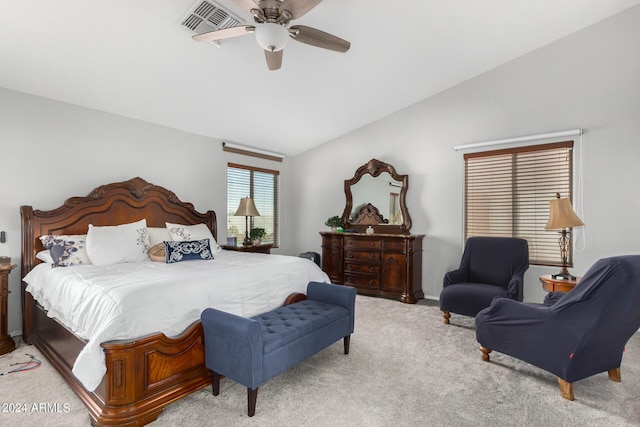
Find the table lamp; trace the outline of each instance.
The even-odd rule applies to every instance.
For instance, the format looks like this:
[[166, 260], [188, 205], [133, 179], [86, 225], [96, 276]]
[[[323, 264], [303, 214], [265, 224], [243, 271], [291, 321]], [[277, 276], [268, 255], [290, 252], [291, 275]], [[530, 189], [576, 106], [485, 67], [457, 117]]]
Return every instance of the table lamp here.
[[560, 273], [551, 275], [555, 279], [575, 280], [577, 278], [570, 274], [567, 268], [567, 258], [570, 242], [570, 228], [585, 225], [574, 211], [568, 198], [561, 198], [559, 193], [556, 193], [556, 198], [549, 201], [550, 212], [548, 221], [545, 227], [548, 230], [560, 230], [561, 235], [558, 241], [561, 253], [562, 267]]
[[252, 242], [249, 236], [248, 221], [248, 217], [260, 216], [259, 212], [258, 212], [254, 203], [253, 199], [249, 197], [244, 197], [246, 198], [241, 198], [239, 206], [234, 216], [245, 216], [245, 238], [243, 242], [243, 246], [251, 246]]

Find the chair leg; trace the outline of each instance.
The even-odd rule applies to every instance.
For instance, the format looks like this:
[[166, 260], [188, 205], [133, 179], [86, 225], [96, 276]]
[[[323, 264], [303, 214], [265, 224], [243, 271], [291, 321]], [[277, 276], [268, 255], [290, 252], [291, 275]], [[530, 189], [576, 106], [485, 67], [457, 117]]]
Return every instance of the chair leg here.
[[621, 382], [621, 374], [620, 367], [617, 368], [612, 370], [609, 370], [608, 373], [609, 379], [615, 382]]
[[212, 385], [212, 393], [215, 397], [219, 395], [220, 388], [219, 383], [220, 385], [220, 374], [217, 373], [213, 371], [210, 371], [211, 375]]
[[255, 415], [255, 411], [257, 398], [258, 388], [254, 389], [247, 388], [248, 404], [248, 415], [249, 417], [253, 417]]
[[490, 355], [489, 355], [492, 351], [492, 350], [481, 346], [480, 349], [480, 350], [482, 353], [482, 360], [486, 362], [489, 362], [490, 360]]
[[574, 398], [573, 383], [570, 383], [560, 378], [558, 378], [559, 385], [562, 397], [573, 402]]
[[443, 311], [444, 324], [449, 324], [450, 322], [449, 320], [451, 316], [450, 312], [446, 311]]
[[344, 337], [344, 354], [347, 355], [349, 354], [350, 339], [350, 335]]

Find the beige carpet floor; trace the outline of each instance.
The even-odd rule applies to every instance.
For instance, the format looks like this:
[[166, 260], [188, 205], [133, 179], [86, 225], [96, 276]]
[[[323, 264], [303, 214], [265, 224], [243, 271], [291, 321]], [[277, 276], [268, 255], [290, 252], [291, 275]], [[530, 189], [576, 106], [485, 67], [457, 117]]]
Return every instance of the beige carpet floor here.
[[[210, 386], [166, 407], [153, 426], [484, 426], [640, 426], [640, 333], [635, 335], [627, 345], [622, 365], [622, 384], [609, 381], [606, 372], [575, 383], [576, 400], [571, 402], [561, 398], [556, 378], [549, 373], [510, 357], [494, 352], [490, 363], [483, 362], [475, 340], [474, 319], [453, 315], [451, 326], [443, 325], [438, 307], [425, 301], [412, 306], [389, 300], [357, 296], [356, 329], [351, 341], [351, 352], [346, 357], [342, 352], [342, 342], [337, 343], [270, 381], [259, 389], [256, 415], [250, 419], [246, 414], [246, 389], [225, 378], [221, 383], [221, 395], [213, 397]], [[90, 424], [86, 410], [50, 365], [33, 346], [20, 345], [17, 350], [0, 358], [0, 372], [6, 372], [12, 363], [27, 361], [31, 353], [42, 361], [42, 366], [36, 370], [0, 376], [0, 426], [84, 426]]]

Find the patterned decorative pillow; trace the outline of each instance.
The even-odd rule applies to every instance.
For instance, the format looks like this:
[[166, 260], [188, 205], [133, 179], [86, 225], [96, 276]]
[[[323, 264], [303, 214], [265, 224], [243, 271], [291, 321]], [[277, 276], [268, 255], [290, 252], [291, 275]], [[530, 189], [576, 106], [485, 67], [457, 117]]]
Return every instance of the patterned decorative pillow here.
[[177, 224], [167, 222], [166, 227], [171, 237], [171, 240], [178, 241], [191, 241], [209, 239], [213, 252], [218, 252], [221, 250], [218, 246], [209, 228], [204, 224], [189, 225]]
[[214, 258], [211, 249], [209, 239], [202, 239], [204, 240], [188, 241], [167, 241], [163, 242], [165, 247], [165, 263], [174, 263], [189, 260], [213, 260]]
[[69, 266], [91, 264], [91, 262], [86, 251], [86, 235], [42, 235], [40, 239], [44, 247], [49, 250], [54, 265], [65, 267]]

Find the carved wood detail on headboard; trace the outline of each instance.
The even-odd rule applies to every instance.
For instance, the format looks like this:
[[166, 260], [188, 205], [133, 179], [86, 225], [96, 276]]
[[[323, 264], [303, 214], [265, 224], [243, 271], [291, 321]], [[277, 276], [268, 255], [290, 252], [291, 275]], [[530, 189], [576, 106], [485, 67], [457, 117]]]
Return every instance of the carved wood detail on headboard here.
[[351, 220], [351, 224], [364, 225], [372, 225], [387, 224], [389, 219], [384, 219], [377, 208], [370, 203], [368, 203], [360, 208], [355, 216]]
[[216, 215], [214, 211], [198, 212], [191, 203], [182, 201], [171, 191], [163, 187], [152, 184], [139, 177], [125, 181], [112, 183], [96, 187], [88, 195], [68, 198], [60, 207], [49, 211], [35, 210], [30, 206], [21, 206], [22, 260], [22, 278], [38, 263], [35, 256], [38, 251], [43, 249], [39, 236], [50, 234], [86, 234], [89, 224], [100, 226], [117, 225], [134, 222], [145, 218], [149, 227], [165, 227], [165, 222], [185, 224], [194, 224], [205, 223], [217, 240]]

